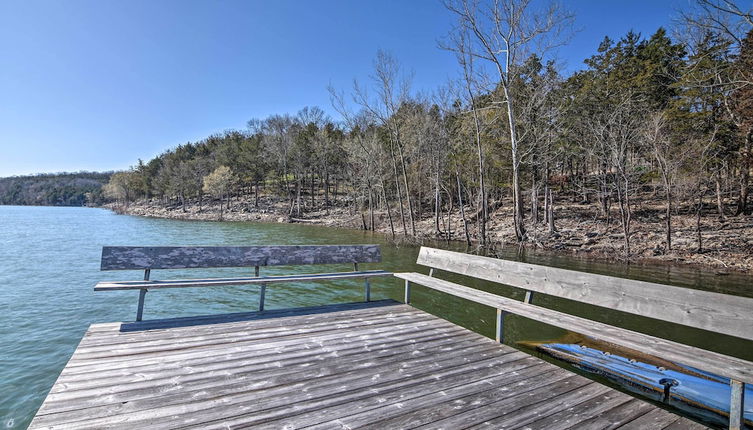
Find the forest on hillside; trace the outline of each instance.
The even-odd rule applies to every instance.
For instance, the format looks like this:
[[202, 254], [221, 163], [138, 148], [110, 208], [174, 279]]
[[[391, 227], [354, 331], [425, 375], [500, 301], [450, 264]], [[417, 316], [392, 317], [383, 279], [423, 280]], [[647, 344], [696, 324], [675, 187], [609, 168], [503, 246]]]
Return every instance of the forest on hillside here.
[[[458, 59], [458, 78], [429, 93], [415, 91], [403, 66], [387, 52], [377, 52], [370, 80], [347, 89], [329, 88], [332, 104], [340, 117], [331, 119], [317, 106], [249, 121], [246, 130], [232, 130], [178, 146], [113, 176], [104, 192], [124, 204], [144, 198], [166, 205], [207, 204], [239, 197], [257, 206], [260, 193], [285, 200], [290, 216], [305, 217], [307, 212], [343, 203], [361, 215], [365, 229], [387, 228], [393, 236], [416, 236], [416, 222], [432, 217], [438, 237], [447, 232], [444, 220], [454, 213], [463, 220], [457, 239], [486, 243], [489, 214], [504, 209], [511, 217], [517, 241], [525, 242], [533, 225], [555, 233], [559, 210], [571, 203], [591, 205], [600, 223], [620, 226], [624, 254], [630, 255], [636, 217], [653, 216], [662, 220], [666, 249], [672, 250], [673, 217], [679, 215], [698, 217], [698, 246], [700, 250], [700, 217], [744, 217], [751, 214], [750, 179], [753, 145], [753, 12], [723, 0], [696, 0], [693, 8], [681, 13], [673, 32], [661, 27], [648, 36], [629, 32], [618, 40], [604, 39], [582, 69], [567, 75], [551, 53], [565, 48], [575, 17], [555, 5], [534, 9], [527, 0], [490, 1], [448, 0], [445, 5], [457, 21], [440, 46]], [[659, 213], [647, 213], [645, 201], [660, 201]]]
[[0, 205], [73, 206], [82, 206], [86, 204], [102, 204], [105, 200], [102, 191], [103, 185], [107, 184], [112, 173], [85, 172], [65, 173], [43, 174], [0, 178]]

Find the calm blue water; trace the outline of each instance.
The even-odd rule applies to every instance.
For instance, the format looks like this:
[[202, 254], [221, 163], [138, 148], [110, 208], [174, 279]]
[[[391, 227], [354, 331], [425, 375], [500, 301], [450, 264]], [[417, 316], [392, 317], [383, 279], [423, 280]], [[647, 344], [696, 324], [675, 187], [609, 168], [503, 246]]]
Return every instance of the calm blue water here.
[[[0, 423], [7, 428], [25, 428], [91, 323], [134, 320], [138, 292], [93, 292], [92, 285], [101, 280], [139, 279], [142, 274], [135, 272], [99, 272], [100, 251], [103, 245], [220, 245], [382, 243], [383, 264], [363, 267], [402, 271], [427, 270], [413, 265], [419, 248], [409, 246], [397, 247], [386, 244], [382, 236], [357, 231], [291, 224], [226, 223], [165, 220], [116, 215], [103, 209], [0, 206]], [[519, 256], [510, 252], [507, 258], [520, 258], [531, 262], [751, 296], [750, 277], [740, 275], [718, 276], [708, 272], [659, 266], [625, 266], [590, 262], [568, 257], [532, 255]], [[258, 288], [249, 286], [205, 289], [181, 289], [151, 292], [147, 295], [145, 319], [254, 310], [258, 303]], [[711, 339], [694, 330], [572, 304], [559, 304], [561, 309], [657, 335], [752, 359], [751, 345], [720, 336]], [[274, 285], [268, 289], [267, 308], [277, 308], [362, 300], [362, 284], [357, 281], [343, 281], [336, 285], [320, 284]], [[412, 295], [415, 305], [489, 336], [493, 335], [494, 311], [417, 287]], [[566, 335], [564, 331], [512, 316], [506, 324], [506, 342], [554, 340]], [[218, 275], [236, 276], [252, 272], [233, 269], [219, 271], [154, 271], [151, 279]], [[390, 279], [373, 282], [372, 297], [400, 299], [403, 284]], [[469, 285], [500, 294], [516, 297], [521, 293], [502, 286], [478, 282]], [[316, 267], [268, 269], [267, 274], [301, 271], [316, 272]], [[541, 304], [558, 306], [556, 299], [544, 299]], [[331, 267], [326, 270], [352, 270], [348, 267]]]

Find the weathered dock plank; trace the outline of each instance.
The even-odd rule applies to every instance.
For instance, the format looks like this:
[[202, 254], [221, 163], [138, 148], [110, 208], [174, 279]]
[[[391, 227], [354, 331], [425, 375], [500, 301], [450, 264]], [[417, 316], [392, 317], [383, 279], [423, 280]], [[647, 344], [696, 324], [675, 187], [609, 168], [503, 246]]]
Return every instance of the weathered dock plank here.
[[407, 305], [387, 301], [303, 309], [131, 323], [92, 325], [30, 425], [32, 429], [51, 428], [304, 428], [450, 428], [479, 426], [493, 428], [614, 428], [618, 424], [630, 428], [658, 428], [681, 423], [690, 429], [695, 423], [533, 357]]

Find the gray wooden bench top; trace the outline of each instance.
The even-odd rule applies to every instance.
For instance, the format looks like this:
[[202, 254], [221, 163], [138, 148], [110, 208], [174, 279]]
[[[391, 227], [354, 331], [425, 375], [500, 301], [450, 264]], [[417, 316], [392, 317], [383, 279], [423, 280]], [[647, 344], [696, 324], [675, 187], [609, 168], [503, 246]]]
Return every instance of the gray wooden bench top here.
[[152, 246], [148, 247], [136, 246], [105, 246], [102, 251], [101, 270], [168, 269], [238, 267], [332, 264], [375, 263], [382, 261], [379, 245], [275, 245], [273, 246]]
[[753, 341], [753, 298], [743, 297], [614, 277], [473, 255], [438, 249], [422, 247], [417, 260], [418, 264], [442, 270], [602, 307], [747, 339]]
[[713, 352], [571, 315], [532, 304], [533, 291], [593, 305], [697, 328], [740, 338], [744, 342], [753, 340], [753, 299], [716, 293], [542, 266], [430, 248], [422, 246], [416, 263], [437, 269], [527, 290], [525, 301], [515, 300], [418, 273], [396, 273], [395, 276], [405, 280], [405, 302], [410, 302], [410, 284], [414, 283], [492, 307], [497, 309], [497, 339], [502, 340], [504, 314], [512, 313], [588, 336], [603, 341], [715, 373], [730, 379], [731, 397], [730, 429], [740, 429], [743, 421], [744, 383], [753, 383], [753, 362]]
[[[94, 291], [140, 290], [135, 321], [142, 321], [146, 291], [154, 289], [243, 285], [260, 285], [259, 312], [264, 310], [266, 288], [268, 284], [292, 282], [332, 281], [359, 278], [364, 279], [364, 301], [370, 301], [370, 278], [392, 275], [384, 270], [359, 270], [358, 263], [376, 263], [382, 261], [379, 245], [270, 245], [263, 246], [106, 246], [102, 248], [101, 270], [144, 270], [144, 279], [136, 281], [105, 281], [95, 284]], [[254, 277], [242, 277], [156, 280], [150, 279], [152, 270], [168, 269], [233, 268], [254, 267]], [[325, 265], [346, 264], [353, 266], [354, 271], [331, 273], [299, 274], [276, 276], [260, 276], [260, 268], [269, 266]]]
[[617, 327], [557, 311], [471, 288], [423, 274], [413, 273], [395, 273], [396, 277], [446, 293], [531, 319], [607, 342], [666, 359], [709, 371], [719, 375], [753, 384], [753, 363], [740, 359]]

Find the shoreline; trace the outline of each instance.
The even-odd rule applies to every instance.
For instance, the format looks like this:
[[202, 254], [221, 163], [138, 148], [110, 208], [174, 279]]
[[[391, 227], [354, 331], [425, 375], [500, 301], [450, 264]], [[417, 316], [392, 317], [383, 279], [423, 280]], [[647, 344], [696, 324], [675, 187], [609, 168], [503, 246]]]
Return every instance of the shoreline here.
[[[529, 226], [529, 240], [521, 247], [529, 251], [588, 259], [595, 261], [634, 264], [666, 265], [715, 270], [717, 275], [736, 273], [753, 274], [753, 217], [729, 218], [723, 221], [706, 217], [703, 221], [702, 234], [704, 245], [703, 252], [696, 252], [695, 217], [677, 215], [673, 217], [673, 248], [670, 252], [663, 249], [665, 233], [660, 220], [650, 223], [637, 218], [631, 239], [633, 251], [629, 259], [624, 257], [622, 229], [615, 222], [610, 225], [582, 216], [584, 211], [594, 211], [591, 206], [573, 204], [558, 209], [557, 232], [550, 234], [543, 223]], [[120, 214], [167, 219], [201, 221], [284, 223], [297, 223], [364, 231], [364, 223], [369, 224], [368, 216], [362, 218], [360, 213], [352, 213], [348, 208], [335, 204], [326, 209], [307, 210], [301, 217], [289, 216], [286, 204], [275, 198], [260, 197], [258, 209], [250, 202], [236, 199], [223, 213], [222, 220], [217, 204], [199, 206], [194, 203], [186, 204], [185, 211], [180, 205], [166, 206], [158, 202], [141, 200], [124, 206], [112, 203], [100, 206]], [[403, 236], [400, 220], [393, 210], [396, 243], [405, 242], [419, 244], [425, 241], [447, 242], [445, 230], [449, 223], [452, 243], [465, 244], [465, 235], [459, 213], [439, 221], [441, 233], [437, 233], [434, 217], [430, 214], [416, 219], [416, 237]], [[515, 239], [511, 218], [503, 208], [491, 213], [487, 228], [492, 248], [519, 247]], [[388, 240], [392, 240], [387, 214], [380, 211], [374, 211], [374, 232], [386, 235]], [[475, 226], [469, 225], [469, 230], [474, 240]]]

